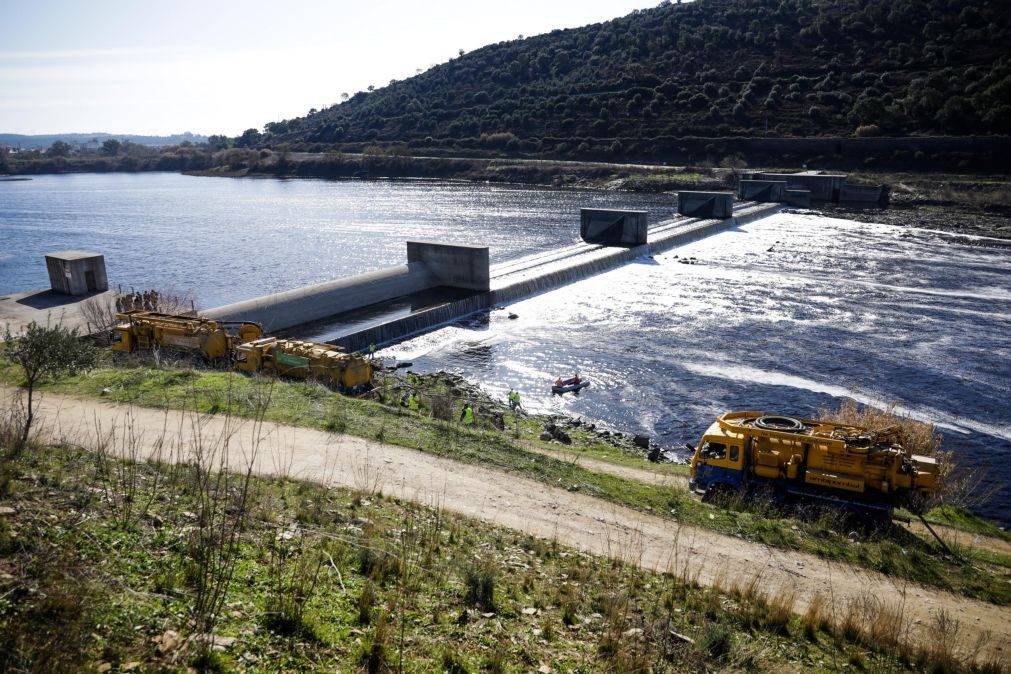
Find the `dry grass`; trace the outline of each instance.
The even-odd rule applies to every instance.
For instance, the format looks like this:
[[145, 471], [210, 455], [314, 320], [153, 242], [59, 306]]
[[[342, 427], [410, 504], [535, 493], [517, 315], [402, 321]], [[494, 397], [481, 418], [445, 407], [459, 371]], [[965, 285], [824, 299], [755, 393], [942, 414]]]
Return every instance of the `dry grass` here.
[[802, 618], [805, 634], [809, 640], [816, 640], [818, 632], [827, 630], [831, 624], [831, 614], [830, 607], [824, 595], [820, 593], [816, 593], [809, 603], [806, 611]]
[[900, 444], [912, 453], [932, 457], [938, 461], [939, 469], [935, 490], [925, 504], [925, 508], [947, 505], [969, 508], [983, 503], [993, 496], [996, 486], [990, 489], [982, 488], [985, 468], [976, 465], [968, 466], [960, 465], [951, 451], [942, 448], [942, 439], [934, 425], [897, 414], [894, 404], [883, 410], [868, 406], [862, 406], [851, 400], [846, 400], [837, 409], [819, 409], [818, 417], [845, 425], [860, 426], [874, 431], [890, 427], [897, 427]]

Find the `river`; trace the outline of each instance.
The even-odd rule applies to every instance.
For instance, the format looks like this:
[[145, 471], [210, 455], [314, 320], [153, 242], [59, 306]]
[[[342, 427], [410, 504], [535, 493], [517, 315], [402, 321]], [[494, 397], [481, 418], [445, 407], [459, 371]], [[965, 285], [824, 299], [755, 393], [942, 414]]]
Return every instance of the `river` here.
[[[805, 416], [848, 398], [901, 411], [936, 424], [961, 464], [987, 467], [983, 489], [994, 492], [976, 509], [1006, 526], [1011, 525], [1011, 346], [1011, 255], [1005, 250], [960, 244], [941, 233], [785, 213], [761, 220], [664, 254], [519, 302], [482, 320], [466, 321], [387, 349], [390, 354], [413, 361], [415, 371], [456, 371], [502, 397], [511, 385], [522, 390], [527, 408], [578, 415], [614, 428], [648, 434], [669, 449], [694, 440], [716, 415], [728, 409], [754, 409]], [[32, 181], [0, 183], [0, 293], [47, 286], [42, 254], [51, 250], [82, 249], [105, 253], [112, 285], [189, 289], [203, 308], [404, 262], [404, 239], [419, 238], [489, 245], [495, 263], [572, 242], [578, 237], [578, 208], [586, 206], [650, 210], [653, 223], [672, 214], [669, 196], [423, 181], [348, 181], [195, 178], [171, 174], [39, 176]], [[551, 397], [549, 381], [577, 370], [594, 383], [581, 396]], [[681, 264], [685, 256], [697, 257], [696, 265]]]

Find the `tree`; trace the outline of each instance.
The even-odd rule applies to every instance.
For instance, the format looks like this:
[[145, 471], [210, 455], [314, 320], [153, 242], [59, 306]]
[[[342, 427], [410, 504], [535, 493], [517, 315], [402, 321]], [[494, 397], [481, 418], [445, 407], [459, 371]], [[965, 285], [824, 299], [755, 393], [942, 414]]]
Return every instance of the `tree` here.
[[53, 142], [51, 146], [46, 150], [46, 155], [50, 157], [66, 157], [69, 155], [72, 148], [69, 144], [61, 140], [58, 140]]
[[121, 142], [115, 139], [106, 139], [102, 145], [102, 153], [107, 156], [116, 156], [119, 152], [121, 148]]
[[261, 133], [256, 128], [249, 128], [243, 132], [243, 133], [235, 142], [235, 146], [240, 147], [252, 147], [259, 143], [261, 139]]
[[81, 340], [76, 329], [69, 329], [61, 325], [53, 327], [37, 325], [33, 320], [20, 335], [13, 335], [7, 326], [4, 333], [4, 354], [6, 359], [18, 366], [24, 377], [24, 387], [27, 393], [26, 413], [21, 438], [11, 452], [16, 454], [23, 450], [28, 440], [34, 418], [34, 391], [37, 385], [47, 379], [62, 376], [69, 376], [94, 367], [97, 353], [92, 345]]

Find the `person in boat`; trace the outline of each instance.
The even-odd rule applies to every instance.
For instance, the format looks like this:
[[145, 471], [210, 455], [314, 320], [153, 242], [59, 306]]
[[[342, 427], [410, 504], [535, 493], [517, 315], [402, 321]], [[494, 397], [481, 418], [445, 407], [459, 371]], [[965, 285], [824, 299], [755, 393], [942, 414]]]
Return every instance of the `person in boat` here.
[[577, 371], [571, 381], [575, 385], [576, 385], [580, 384], [581, 380], [578, 372]]
[[563, 382], [560, 376], [556, 379], [555, 384], [555, 386], [559, 386], [559, 387], [563, 386]]

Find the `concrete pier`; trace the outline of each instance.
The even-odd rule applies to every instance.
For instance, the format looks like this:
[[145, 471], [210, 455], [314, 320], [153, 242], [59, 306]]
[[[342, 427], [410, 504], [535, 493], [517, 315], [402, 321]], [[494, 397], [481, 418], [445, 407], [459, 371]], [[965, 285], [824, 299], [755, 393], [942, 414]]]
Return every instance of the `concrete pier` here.
[[760, 180], [739, 180], [738, 198], [747, 201], [753, 201], [765, 203], [778, 203], [784, 201], [788, 183], [784, 181]]
[[733, 216], [733, 194], [727, 192], [678, 191], [678, 213], [686, 216], [698, 218], [729, 218]]
[[580, 230], [581, 237], [584, 242], [595, 244], [624, 246], [639, 245], [647, 243], [648, 215], [647, 211], [628, 211], [582, 208], [580, 212], [581, 225]]

